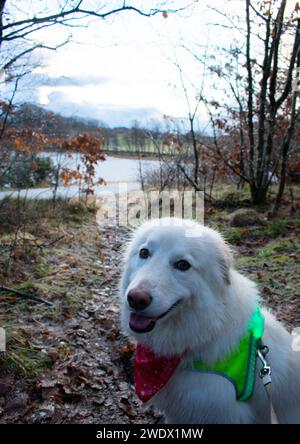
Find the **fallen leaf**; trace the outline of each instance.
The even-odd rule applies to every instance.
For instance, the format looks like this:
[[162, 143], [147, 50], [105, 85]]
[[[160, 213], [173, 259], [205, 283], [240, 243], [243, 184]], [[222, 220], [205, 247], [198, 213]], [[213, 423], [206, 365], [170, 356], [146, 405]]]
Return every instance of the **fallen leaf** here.
[[262, 292], [267, 295], [269, 295], [273, 292], [272, 291], [269, 287], [264, 286], [262, 289]]
[[136, 416], [136, 412], [134, 408], [129, 402], [127, 398], [123, 397], [122, 397], [119, 402], [118, 405], [121, 410], [127, 415], [130, 417], [132, 417]]
[[64, 308], [63, 315], [65, 318], [69, 319], [74, 317], [75, 316], [74, 313], [73, 314], [70, 308]]

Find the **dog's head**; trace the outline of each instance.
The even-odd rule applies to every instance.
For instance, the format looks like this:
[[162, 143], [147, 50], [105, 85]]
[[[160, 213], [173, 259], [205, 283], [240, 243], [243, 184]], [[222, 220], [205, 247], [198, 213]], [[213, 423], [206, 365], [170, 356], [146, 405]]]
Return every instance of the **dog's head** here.
[[135, 336], [139, 342], [149, 346], [161, 353], [180, 353], [188, 347], [187, 342], [195, 340], [204, 342], [211, 339], [221, 322], [224, 295], [231, 284], [231, 264], [232, 260], [230, 251], [220, 234], [215, 231], [194, 222], [172, 218], [149, 221], [141, 226], [135, 233], [127, 249], [124, 270], [120, 285], [120, 293], [122, 301], [122, 327]]

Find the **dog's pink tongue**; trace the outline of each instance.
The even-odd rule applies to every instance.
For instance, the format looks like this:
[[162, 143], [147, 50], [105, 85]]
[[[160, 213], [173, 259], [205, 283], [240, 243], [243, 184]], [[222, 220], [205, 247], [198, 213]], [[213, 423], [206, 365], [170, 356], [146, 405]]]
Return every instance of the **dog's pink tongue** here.
[[129, 326], [139, 330], [143, 330], [150, 326], [154, 318], [142, 316], [135, 313], [131, 313], [130, 315]]

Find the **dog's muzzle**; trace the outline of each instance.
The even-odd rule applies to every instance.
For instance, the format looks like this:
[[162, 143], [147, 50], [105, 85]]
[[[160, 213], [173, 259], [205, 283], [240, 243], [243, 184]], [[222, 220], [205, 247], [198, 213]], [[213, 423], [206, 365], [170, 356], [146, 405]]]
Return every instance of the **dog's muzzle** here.
[[155, 326], [157, 321], [163, 318], [167, 315], [177, 306], [178, 306], [182, 299], [181, 299], [176, 302], [166, 311], [160, 315], [156, 317], [148, 317], [136, 312], [130, 312], [129, 326], [134, 332], [139, 333], [143, 333], [150, 332]]

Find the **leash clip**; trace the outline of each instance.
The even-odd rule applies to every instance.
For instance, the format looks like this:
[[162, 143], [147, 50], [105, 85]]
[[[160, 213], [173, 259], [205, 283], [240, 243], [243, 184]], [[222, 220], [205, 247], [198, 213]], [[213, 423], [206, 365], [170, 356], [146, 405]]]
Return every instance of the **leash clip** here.
[[257, 355], [263, 365], [261, 369], [259, 374], [261, 379], [263, 383], [269, 400], [270, 410], [270, 424], [279, 424], [278, 418], [274, 409], [272, 401], [271, 366], [267, 360], [266, 356], [270, 349], [265, 345], [260, 340], [258, 344]]
[[258, 356], [260, 359], [263, 365], [263, 366], [260, 371], [260, 377], [262, 378], [266, 377], [266, 376], [271, 374], [271, 368], [269, 364], [260, 350], [257, 351]]
[[269, 348], [265, 345], [261, 343], [257, 351], [257, 354], [259, 358], [263, 365], [261, 369], [259, 374], [261, 379], [263, 380], [264, 385], [271, 383], [271, 367], [266, 358], [267, 353], [269, 352]]

